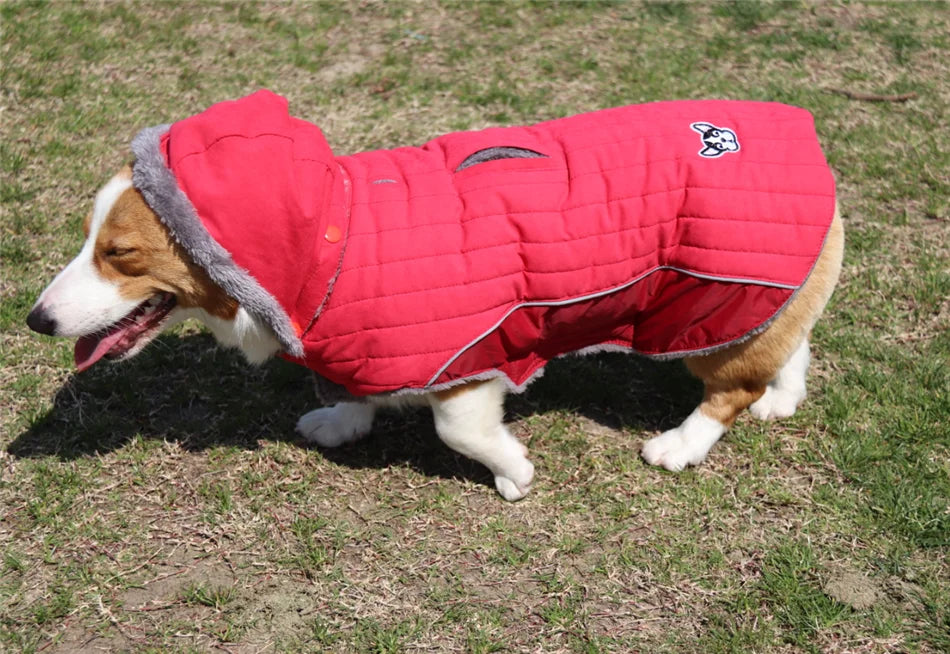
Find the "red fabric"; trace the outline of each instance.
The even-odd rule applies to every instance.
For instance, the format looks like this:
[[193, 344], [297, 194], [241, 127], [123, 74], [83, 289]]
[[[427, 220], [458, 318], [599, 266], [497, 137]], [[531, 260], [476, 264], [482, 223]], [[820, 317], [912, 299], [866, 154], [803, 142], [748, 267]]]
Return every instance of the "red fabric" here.
[[[210, 232], [273, 294], [304, 332], [305, 364], [356, 395], [431, 387], [500, 369], [518, 387], [554, 356], [599, 345], [620, 345], [648, 355], [683, 356], [741, 339], [773, 318], [806, 279], [820, 251], [834, 212], [834, 183], [815, 136], [811, 114], [801, 109], [772, 103], [716, 101], [664, 102], [613, 109], [522, 127], [447, 134], [421, 147], [369, 152], [334, 159], [316, 126], [288, 117], [284, 99], [264, 92], [214, 108], [171, 127], [167, 161]], [[474, 151], [501, 146], [531, 149], [545, 157], [489, 161], [455, 171]], [[739, 146], [714, 157], [695, 123], [734, 131]], [[323, 236], [331, 226], [344, 236], [334, 243]]]

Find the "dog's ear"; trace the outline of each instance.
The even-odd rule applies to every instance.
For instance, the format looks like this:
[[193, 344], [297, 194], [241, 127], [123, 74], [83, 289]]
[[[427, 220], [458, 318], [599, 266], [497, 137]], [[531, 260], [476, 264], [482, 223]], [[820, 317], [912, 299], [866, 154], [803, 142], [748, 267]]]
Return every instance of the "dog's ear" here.
[[692, 129], [696, 131], [701, 134], [705, 134], [708, 130], [717, 129], [712, 125], [707, 123], [699, 122], [695, 122], [690, 125]]

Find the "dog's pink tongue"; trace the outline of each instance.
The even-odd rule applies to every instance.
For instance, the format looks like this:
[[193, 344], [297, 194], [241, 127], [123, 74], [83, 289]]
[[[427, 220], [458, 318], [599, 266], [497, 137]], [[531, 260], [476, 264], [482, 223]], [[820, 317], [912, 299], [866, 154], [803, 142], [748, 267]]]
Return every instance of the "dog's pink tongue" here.
[[74, 353], [74, 359], [78, 372], [82, 372], [90, 367], [105, 355], [123, 336], [126, 330], [116, 329], [103, 334], [97, 334], [80, 337], [75, 344]]

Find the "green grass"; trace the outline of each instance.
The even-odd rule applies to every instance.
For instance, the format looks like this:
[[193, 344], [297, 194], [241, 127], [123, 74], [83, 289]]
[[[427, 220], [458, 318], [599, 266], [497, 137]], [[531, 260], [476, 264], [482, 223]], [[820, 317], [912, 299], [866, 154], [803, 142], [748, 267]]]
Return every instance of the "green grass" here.
[[211, 588], [202, 583], [190, 585], [182, 591], [181, 598], [182, 603], [205, 606], [220, 610], [235, 599], [236, 593], [233, 588], [225, 588], [221, 587]]
[[[539, 2], [509, 3], [195, 3], [107, 4], [9, 2], [1, 4], [3, 110], [0, 169], [0, 651], [173, 651], [404, 652], [940, 652], [950, 650], [950, 187], [945, 108], [950, 100], [947, 4], [887, 4]], [[441, 446], [425, 411], [383, 415], [370, 438], [333, 452], [310, 449], [293, 440], [295, 418], [314, 406], [307, 372], [278, 360], [254, 370], [193, 325], [178, 327], [132, 361], [73, 374], [71, 343], [29, 334], [22, 321], [40, 290], [74, 253], [96, 188], [129, 159], [128, 141], [143, 126], [174, 120], [265, 85], [288, 96], [295, 114], [320, 124], [337, 153], [422, 142], [442, 132], [542, 120], [610, 105], [676, 98], [727, 97], [790, 102], [811, 109], [836, 178], [847, 231], [843, 279], [816, 330], [809, 399], [794, 418], [772, 425], [743, 417], [702, 467], [674, 474], [646, 467], [637, 454], [641, 441], [683, 420], [702, 393], [681, 367], [612, 355], [556, 361], [528, 393], [508, 401], [511, 428], [530, 448], [538, 475], [532, 495], [514, 506], [496, 498], [488, 471]], [[853, 101], [831, 90], [917, 95], [906, 103]], [[852, 601], [833, 585], [840, 579], [860, 579], [870, 603]]]

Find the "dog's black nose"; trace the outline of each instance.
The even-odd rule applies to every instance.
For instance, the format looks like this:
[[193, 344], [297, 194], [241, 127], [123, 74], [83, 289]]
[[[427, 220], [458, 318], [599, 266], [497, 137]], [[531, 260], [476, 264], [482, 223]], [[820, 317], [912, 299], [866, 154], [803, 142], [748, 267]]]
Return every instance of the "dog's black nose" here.
[[56, 328], [56, 321], [44, 310], [42, 306], [38, 305], [29, 313], [26, 321], [29, 328], [36, 332], [47, 335], [53, 335]]

